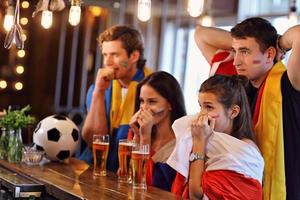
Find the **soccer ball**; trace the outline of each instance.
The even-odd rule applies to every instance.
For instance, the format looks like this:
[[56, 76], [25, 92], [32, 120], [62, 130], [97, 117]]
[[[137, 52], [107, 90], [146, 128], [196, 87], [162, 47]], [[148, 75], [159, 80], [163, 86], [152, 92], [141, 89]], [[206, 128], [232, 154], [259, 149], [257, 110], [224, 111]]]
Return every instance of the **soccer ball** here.
[[51, 160], [55, 161], [59, 161], [68, 158], [73, 155], [76, 149], [79, 142], [79, 130], [77, 126], [68, 118], [64, 116], [60, 115], [53, 115], [45, 118], [38, 123], [36, 128], [33, 134], [33, 141], [36, 149], [45, 151], [46, 157]]

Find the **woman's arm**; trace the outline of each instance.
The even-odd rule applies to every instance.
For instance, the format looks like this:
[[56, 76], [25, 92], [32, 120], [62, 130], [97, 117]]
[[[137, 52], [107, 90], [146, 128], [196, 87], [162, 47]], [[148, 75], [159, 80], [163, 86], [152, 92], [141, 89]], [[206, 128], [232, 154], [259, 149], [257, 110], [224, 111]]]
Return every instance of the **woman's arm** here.
[[[205, 165], [204, 158], [207, 141], [210, 136], [212, 133], [214, 127], [215, 121], [215, 120], [210, 117], [206, 114], [200, 114], [196, 120], [192, 123], [191, 128], [192, 138], [193, 142], [192, 153], [197, 153], [197, 154], [202, 156], [202, 158], [191, 161], [190, 167], [189, 182], [189, 195], [191, 199], [202, 199], [203, 193], [202, 184], [201, 186], [202, 179], [202, 175], [204, 171], [204, 163]], [[210, 126], [209, 124], [210, 121]]]
[[[189, 193], [190, 199], [202, 199], [203, 193], [202, 187], [201, 184], [202, 179], [202, 175], [204, 171], [204, 159], [200, 159], [193, 161], [190, 165], [189, 184]], [[197, 141], [193, 139], [193, 146], [192, 151], [201, 155], [205, 155], [205, 144], [202, 142], [195, 142]]]

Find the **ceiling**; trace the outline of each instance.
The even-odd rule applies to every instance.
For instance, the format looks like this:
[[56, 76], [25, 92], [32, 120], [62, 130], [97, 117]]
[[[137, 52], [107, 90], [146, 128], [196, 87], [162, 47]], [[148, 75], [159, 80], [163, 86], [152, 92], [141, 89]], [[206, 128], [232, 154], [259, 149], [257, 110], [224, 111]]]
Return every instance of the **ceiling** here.
[[[205, 5], [205, 12], [210, 15], [215, 17], [224, 16], [229, 16], [236, 15], [238, 6], [238, 0], [206, 0]], [[186, 11], [187, 4], [187, 0], [152, 0], [152, 11], [153, 15], [160, 15], [165, 2], [168, 8], [168, 15], [178, 14], [178, 10], [181, 15], [188, 15]], [[138, 0], [84, 0], [84, 5], [96, 5], [107, 8], [112, 9], [119, 9], [114, 7], [114, 3], [120, 3], [119, 5], [125, 4], [126, 12], [131, 13], [135, 13]]]

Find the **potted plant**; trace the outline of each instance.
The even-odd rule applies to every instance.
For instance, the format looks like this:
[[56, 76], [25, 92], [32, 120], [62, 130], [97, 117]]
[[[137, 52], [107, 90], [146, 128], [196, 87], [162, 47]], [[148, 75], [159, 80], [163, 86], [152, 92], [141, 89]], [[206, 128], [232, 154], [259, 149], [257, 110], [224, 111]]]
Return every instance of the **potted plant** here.
[[0, 126], [2, 130], [2, 134], [0, 138], [0, 158], [3, 159], [7, 158], [9, 162], [17, 162], [21, 161], [22, 157], [22, 153], [23, 145], [21, 134], [21, 128], [26, 127], [26, 126], [35, 122], [35, 118], [31, 116], [26, 114], [26, 112], [30, 110], [31, 108], [28, 104], [27, 106], [19, 110], [12, 110], [11, 106], [9, 106], [7, 110], [3, 110], [5, 114], [1, 117], [0, 118]]

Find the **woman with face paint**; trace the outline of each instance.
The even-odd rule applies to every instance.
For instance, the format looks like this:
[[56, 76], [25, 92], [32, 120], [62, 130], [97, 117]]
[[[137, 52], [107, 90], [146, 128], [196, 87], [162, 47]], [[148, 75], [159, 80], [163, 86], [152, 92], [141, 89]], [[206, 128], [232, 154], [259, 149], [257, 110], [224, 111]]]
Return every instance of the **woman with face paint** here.
[[247, 80], [237, 76], [227, 76], [215, 75], [204, 82], [200, 87], [198, 100], [201, 108], [200, 113], [195, 116], [190, 116], [182, 118], [176, 121], [173, 126], [174, 131], [177, 135], [179, 128], [189, 132], [189, 138], [182, 138], [190, 141], [190, 145], [184, 145], [185, 149], [191, 148], [187, 152], [187, 156], [175, 156], [182, 160], [188, 160], [184, 157], [190, 157], [186, 164], [188, 170], [183, 174], [187, 174], [188, 182], [188, 190], [186, 187], [184, 196], [193, 199], [262, 199], [262, 179], [264, 164], [263, 159], [254, 141], [254, 136], [249, 106], [244, 86]]
[[136, 112], [130, 122], [130, 126], [136, 141], [142, 144], [150, 144], [150, 160], [148, 163], [148, 167], [146, 180], [148, 185], [156, 186], [162, 189], [170, 191], [174, 179], [176, 174], [176, 171], [166, 164], [166, 161], [173, 150], [175, 143], [175, 136], [171, 126], [174, 121], [186, 114], [183, 95], [179, 84], [173, 76], [165, 72], [160, 71], [152, 74], [146, 78], [137, 86], [136, 103]]

